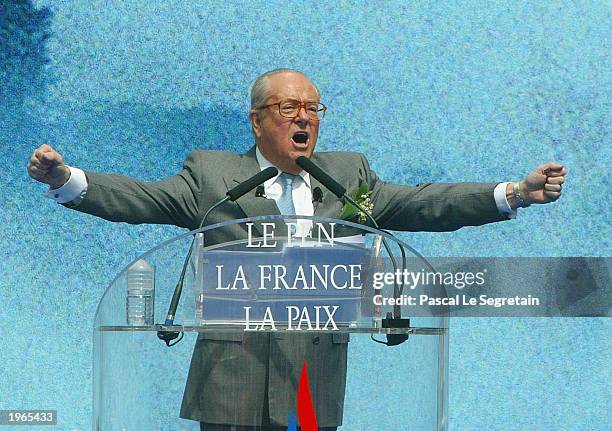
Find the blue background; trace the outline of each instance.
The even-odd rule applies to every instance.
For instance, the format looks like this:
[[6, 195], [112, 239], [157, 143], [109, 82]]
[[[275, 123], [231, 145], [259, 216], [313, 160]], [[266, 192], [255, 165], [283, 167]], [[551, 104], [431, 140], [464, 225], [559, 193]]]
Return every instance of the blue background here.
[[[249, 83], [262, 72], [279, 66], [301, 69], [316, 82], [329, 109], [320, 134], [318, 149], [362, 151], [382, 178], [400, 183], [516, 180], [540, 163], [555, 159], [570, 168], [563, 197], [558, 203], [520, 211], [519, 220], [449, 233], [410, 233], [401, 237], [426, 255], [475, 256], [610, 256], [610, 106], [610, 2], [436, 2], [281, 2], [77, 1], [4, 1], [0, 5], [0, 218], [0, 310], [1, 360], [0, 408], [58, 408], [61, 429], [90, 429], [92, 354], [91, 329], [96, 305], [111, 278], [140, 251], [181, 232], [177, 227], [115, 224], [68, 210], [41, 196], [45, 187], [27, 177], [26, 164], [35, 147], [47, 142], [63, 154], [68, 164], [95, 171], [120, 173], [152, 181], [176, 173], [189, 150], [199, 148], [244, 151], [253, 144], [247, 119]], [[452, 324], [450, 351], [450, 430], [597, 430], [610, 429], [611, 324], [609, 319], [516, 319], [455, 319]]]

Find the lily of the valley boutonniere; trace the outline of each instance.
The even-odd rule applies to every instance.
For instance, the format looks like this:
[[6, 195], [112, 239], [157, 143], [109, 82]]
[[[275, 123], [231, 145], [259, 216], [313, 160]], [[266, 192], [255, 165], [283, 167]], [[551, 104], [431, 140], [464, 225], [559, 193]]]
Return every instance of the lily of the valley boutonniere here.
[[[360, 180], [359, 186], [355, 190], [351, 192], [351, 197], [368, 212], [371, 213], [373, 209], [373, 204], [370, 197], [371, 193], [372, 193], [367, 182]], [[360, 223], [367, 221], [367, 216], [361, 210], [345, 199], [343, 207], [340, 216], [341, 219], [346, 220], [350, 220], [357, 216]]]

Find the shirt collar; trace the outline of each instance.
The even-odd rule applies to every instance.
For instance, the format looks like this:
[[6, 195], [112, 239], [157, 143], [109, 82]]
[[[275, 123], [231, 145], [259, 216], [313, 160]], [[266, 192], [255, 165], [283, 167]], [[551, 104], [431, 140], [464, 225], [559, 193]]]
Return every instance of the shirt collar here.
[[[269, 167], [275, 167], [280, 171], [277, 175], [264, 183], [269, 186], [274, 183], [280, 175], [282, 171], [277, 167], [267, 160], [263, 155], [258, 147], [256, 147], [256, 155], [257, 161], [260, 167], [260, 172]], [[303, 170], [297, 175], [300, 176], [310, 189], [310, 175], [305, 171]]]

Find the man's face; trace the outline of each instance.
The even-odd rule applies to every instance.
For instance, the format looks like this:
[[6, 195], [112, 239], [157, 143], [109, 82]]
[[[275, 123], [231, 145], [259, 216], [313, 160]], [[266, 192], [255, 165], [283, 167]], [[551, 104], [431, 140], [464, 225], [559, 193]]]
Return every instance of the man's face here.
[[[265, 158], [285, 172], [297, 174], [302, 170], [295, 163], [295, 159], [301, 156], [310, 157], [314, 150], [318, 136], [319, 122], [309, 118], [305, 109], [301, 106], [297, 118], [287, 118], [279, 114], [278, 104], [264, 109], [255, 109], [250, 111], [250, 117], [258, 146]], [[307, 103], [316, 103], [320, 101], [316, 89], [307, 77], [296, 73], [278, 73], [270, 77], [267, 82], [268, 96], [264, 104], [267, 105], [291, 99]]]

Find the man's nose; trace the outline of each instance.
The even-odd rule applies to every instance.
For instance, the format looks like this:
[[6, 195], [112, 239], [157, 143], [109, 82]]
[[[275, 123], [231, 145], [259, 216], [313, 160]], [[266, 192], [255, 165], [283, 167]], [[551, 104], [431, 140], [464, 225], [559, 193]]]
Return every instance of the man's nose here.
[[301, 127], [302, 126], [307, 125], [310, 120], [310, 119], [307, 113], [306, 108], [305, 106], [300, 106], [296, 119], [295, 119]]

